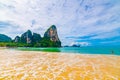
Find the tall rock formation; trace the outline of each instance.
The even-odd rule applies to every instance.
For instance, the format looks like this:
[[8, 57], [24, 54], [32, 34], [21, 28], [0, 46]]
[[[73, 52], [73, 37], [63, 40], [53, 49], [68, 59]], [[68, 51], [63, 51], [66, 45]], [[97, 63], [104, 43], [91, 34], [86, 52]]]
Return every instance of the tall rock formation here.
[[44, 37], [49, 38], [51, 39], [49, 40], [56, 42], [56, 41], [60, 41], [58, 37], [57, 30], [55, 25], [53, 25], [45, 32]]
[[17, 42], [15, 43], [21, 42], [21, 40], [19, 36], [16, 36], [14, 40], [14, 42]]
[[16, 36], [15, 39], [13, 41], [17, 43], [21, 42], [19, 43], [25, 43], [29, 44], [33, 43], [34, 44], [40, 42], [40, 41], [42, 38], [40, 34], [35, 33], [34, 32], [32, 36], [32, 32], [29, 30], [27, 31], [20, 36], [22, 37]]
[[27, 43], [28, 44], [32, 43], [32, 33], [29, 29], [28, 31], [23, 34], [22, 33], [21, 40], [22, 43]]
[[61, 42], [59, 38], [57, 33], [57, 29], [55, 25], [53, 25], [45, 32], [44, 37], [41, 37], [41, 35], [36, 33], [31, 34], [33, 33], [29, 30], [22, 34], [21, 37], [17, 36], [15, 38], [13, 41], [17, 43], [24, 43], [23, 47], [24, 46], [25, 46], [29, 47], [27, 46], [34, 47], [61, 47]]
[[42, 39], [40, 34], [34, 33], [33, 32], [32, 41], [34, 43], [39, 43], [41, 39]]
[[61, 47], [61, 42], [59, 38], [57, 33], [57, 29], [55, 25], [53, 25], [45, 32], [44, 37], [45, 38], [51, 39], [49, 40], [53, 42], [54, 42], [54, 46], [57, 47]]

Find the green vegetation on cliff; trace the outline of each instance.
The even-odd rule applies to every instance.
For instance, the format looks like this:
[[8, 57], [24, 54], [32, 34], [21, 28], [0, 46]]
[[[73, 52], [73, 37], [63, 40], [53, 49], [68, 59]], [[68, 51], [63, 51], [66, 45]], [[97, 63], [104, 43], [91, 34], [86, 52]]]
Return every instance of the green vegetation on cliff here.
[[0, 42], [9, 42], [13, 40], [9, 37], [3, 34], [0, 34]]
[[22, 34], [21, 37], [17, 36], [16, 36], [14, 40], [13, 40], [10, 38], [6, 36], [2, 36], [2, 38], [0, 35], [0, 41], [1, 39], [0, 44], [0, 46], [3, 47], [61, 47], [61, 41], [59, 39], [57, 32], [56, 26], [54, 25], [52, 25], [45, 33], [43, 37], [40, 36], [42, 35], [35, 33], [31, 34], [33, 33], [29, 30]]

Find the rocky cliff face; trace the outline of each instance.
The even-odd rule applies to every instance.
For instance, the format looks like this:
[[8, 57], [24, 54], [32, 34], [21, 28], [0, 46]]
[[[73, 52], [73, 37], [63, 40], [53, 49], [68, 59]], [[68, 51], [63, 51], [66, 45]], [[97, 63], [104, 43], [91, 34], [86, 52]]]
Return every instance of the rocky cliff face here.
[[48, 38], [56, 44], [56, 46], [60, 47], [61, 45], [61, 41], [60, 41], [57, 33], [57, 29], [55, 25], [53, 25], [45, 32], [44, 37], [44, 38]]
[[57, 33], [57, 29], [55, 25], [53, 25], [45, 32], [44, 37], [41, 37], [40, 34], [35, 33], [31, 34], [33, 33], [29, 30], [21, 35], [21, 37], [17, 36], [15, 37], [14, 42], [18, 43], [22, 43], [29, 44], [33, 46], [40, 47], [61, 47], [61, 41], [60, 41]]
[[28, 31], [27, 31], [20, 36], [22, 37], [17, 36], [15, 37], [14, 42], [19, 43], [19, 42], [24, 43], [31, 44], [32, 43], [36, 43], [40, 42], [41, 38], [42, 39], [40, 35], [41, 34], [33, 33], [33, 36], [32, 33], [29, 29]]
[[53, 25], [45, 32], [44, 37], [50, 38], [50, 40], [54, 42], [59, 41], [60, 41], [58, 37], [57, 30], [55, 25]]
[[32, 40], [33, 43], [37, 43], [41, 41], [40, 40], [43, 38], [39, 35], [41, 34], [33, 33]]
[[15, 43], [16, 41], [16, 43], [21, 41], [19, 36], [16, 36], [14, 40]]
[[22, 33], [21, 40], [22, 43], [28, 43], [26, 44], [32, 43], [32, 33], [29, 29], [28, 31], [23, 34]]

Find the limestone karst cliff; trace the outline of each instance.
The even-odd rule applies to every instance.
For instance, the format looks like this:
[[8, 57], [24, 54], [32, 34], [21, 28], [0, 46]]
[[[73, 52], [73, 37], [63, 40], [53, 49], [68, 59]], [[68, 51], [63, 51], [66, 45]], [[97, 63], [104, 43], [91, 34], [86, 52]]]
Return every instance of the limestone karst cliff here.
[[50, 38], [50, 40], [56, 42], [56, 41], [60, 41], [58, 37], [57, 30], [56, 26], [54, 25], [53, 25], [45, 32], [44, 37]]
[[53, 25], [45, 32], [44, 37], [45, 38], [47, 38], [53, 42], [54, 42], [54, 45], [60, 47], [61, 47], [61, 42], [59, 38], [57, 33], [57, 29], [55, 25]]
[[37, 33], [33, 33], [29, 30], [22, 34], [21, 37], [17, 36], [15, 38], [13, 41], [16, 43], [22, 43], [27, 44], [31, 44], [31, 46], [40, 47], [61, 47], [61, 42], [59, 38], [57, 33], [57, 29], [55, 25], [53, 25], [49, 28], [48, 28], [46, 32], [45, 32], [43, 37], [41, 37], [41, 35]]
[[23, 43], [28, 43], [26, 44], [32, 43], [32, 33], [29, 29], [28, 31], [22, 34], [21, 39], [22, 44]]
[[14, 42], [21, 42], [21, 38], [18, 36], [16, 36], [14, 40]]
[[34, 33], [33, 32], [32, 41], [34, 43], [39, 43], [42, 38], [40, 34]]

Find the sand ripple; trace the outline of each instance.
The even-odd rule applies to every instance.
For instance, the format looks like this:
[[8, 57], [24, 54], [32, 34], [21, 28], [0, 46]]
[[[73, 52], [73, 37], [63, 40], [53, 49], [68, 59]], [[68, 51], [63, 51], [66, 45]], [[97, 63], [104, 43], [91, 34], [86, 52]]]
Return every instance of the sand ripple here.
[[36, 52], [30, 51], [18, 51], [3, 49], [5, 50], [0, 49], [0, 80], [120, 80], [120, 56], [116, 56], [90, 55], [79, 55], [69, 54], [51, 53]]

